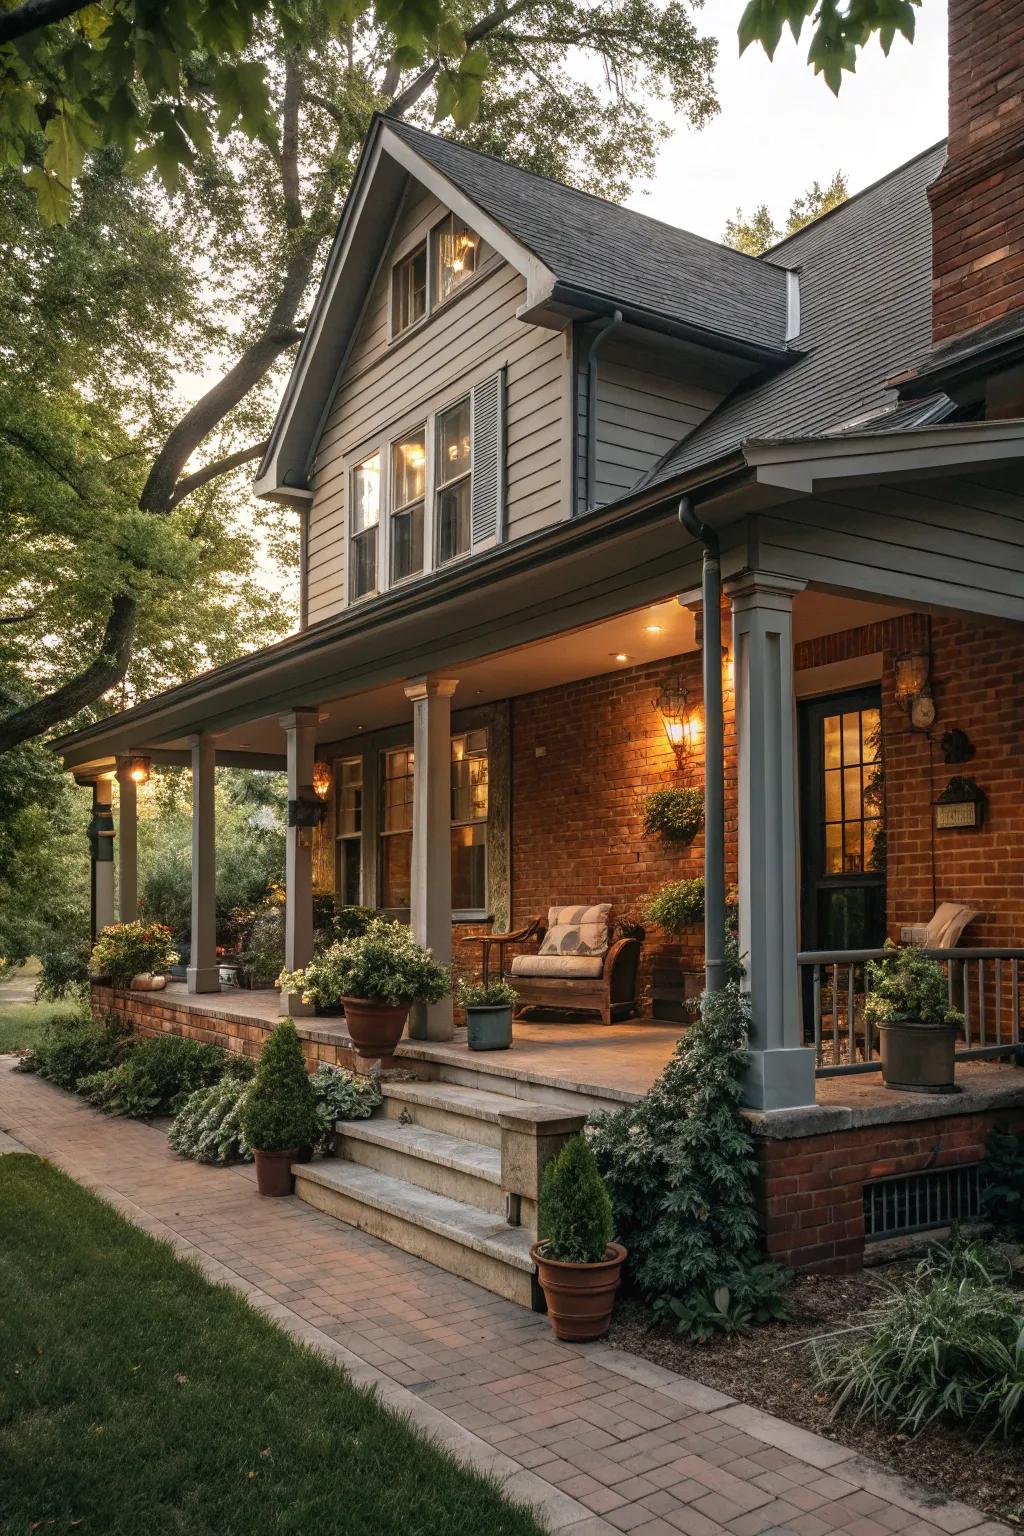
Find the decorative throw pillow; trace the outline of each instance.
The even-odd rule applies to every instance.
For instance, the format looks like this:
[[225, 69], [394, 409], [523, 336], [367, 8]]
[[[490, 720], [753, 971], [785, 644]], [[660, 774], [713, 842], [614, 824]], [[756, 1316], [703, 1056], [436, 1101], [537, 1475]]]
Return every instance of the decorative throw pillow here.
[[601, 956], [608, 949], [611, 902], [589, 906], [581, 905], [548, 908], [548, 930], [539, 952], [543, 955], [561, 954]]

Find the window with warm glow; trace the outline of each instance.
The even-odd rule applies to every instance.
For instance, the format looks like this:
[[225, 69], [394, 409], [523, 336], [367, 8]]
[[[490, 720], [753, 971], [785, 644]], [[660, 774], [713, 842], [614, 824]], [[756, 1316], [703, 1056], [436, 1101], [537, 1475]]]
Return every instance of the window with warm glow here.
[[486, 730], [480, 729], [451, 738], [451, 867], [453, 912], [486, 911], [486, 848], [488, 805], [488, 759]]
[[410, 327], [426, 313], [427, 301], [427, 248], [425, 242], [395, 266], [393, 276], [392, 315], [392, 331], [396, 335]]
[[385, 909], [408, 910], [411, 899], [411, 869], [414, 763], [414, 753], [409, 747], [384, 752], [383, 767], [383, 817], [381, 829], [381, 906]]
[[824, 833], [826, 874], [865, 873], [878, 867], [884, 811], [884, 780], [881, 761], [880, 711], [875, 708], [826, 715], [822, 722], [822, 744], [824, 775]]
[[337, 870], [336, 889], [343, 903], [354, 906], [361, 902], [362, 866], [363, 763], [361, 758], [342, 759], [336, 766], [337, 782]]
[[449, 214], [433, 231], [433, 303], [441, 304], [475, 274], [478, 268], [480, 239], [473, 231], [453, 214]]
[[390, 573], [392, 582], [398, 582], [422, 571], [424, 548], [424, 512], [426, 445], [425, 429], [421, 429], [392, 445], [391, 531]]
[[442, 564], [469, 552], [471, 544], [471, 417], [470, 398], [466, 398], [439, 415], [437, 421], [437, 452], [435, 472], [437, 533], [437, 561]]
[[379, 453], [375, 453], [354, 467], [351, 476], [350, 559], [350, 598], [355, 599], [374, 593], [377, 587], [377, 552], [380, 511], [380, 481], [381, 459]]

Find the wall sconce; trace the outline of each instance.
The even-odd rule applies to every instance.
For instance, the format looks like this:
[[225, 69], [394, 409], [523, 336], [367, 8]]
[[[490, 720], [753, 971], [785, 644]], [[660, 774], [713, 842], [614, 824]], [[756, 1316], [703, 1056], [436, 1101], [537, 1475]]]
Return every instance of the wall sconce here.
[[654, 706], [660, 713], [667, 740], [673, 751], [677, 768], [682, 771], [702, 740], [702, 725], [699, 712], [690, 705], [688, 691], [680, 679], [668, 679], [654, 702]]
[[912, 729], [924, 731], [929, 730], [935, 719], [935, 706], [930, 684], [930, 672], [931, 658], [927, 651], [901, 653], [895, 657], [895, 698], [898, 705], [908, 713]]
[[141, 755], [132, 755], [126, 761], [125, 768], [128, 777], [138, 785], [142, 785], [149, 782], [151, 775], [151, 758]]
[[312, 776], [312, 785], [315, 795], [322, 801], [326, 801], [329, 797], [333, 783], [333, 773], [331, 763], [321, 760], [314, 761]]

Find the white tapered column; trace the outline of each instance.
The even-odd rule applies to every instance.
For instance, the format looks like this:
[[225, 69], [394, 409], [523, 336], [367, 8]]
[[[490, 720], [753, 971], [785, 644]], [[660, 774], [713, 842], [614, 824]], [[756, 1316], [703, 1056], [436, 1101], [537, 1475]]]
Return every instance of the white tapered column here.
[[129, 770], [130, 759], [119, 759], [117, 770], [119, 793], [118, 838], [118, 910], [120, 923], [133, 922], [138, 918], [137, 836], [137, 784]]
[[[429, 948], [437, 960], [450, 965], [452, 957], [451, 828], [451, 699], [458, 681], [450, 678], [424, 677], [406, 683], [405, 692], [414, 705], [414, 773], [410, 916], [413, 934], [417, 942]], [[411, 1038], [447, 1040], [454, 1034], [452, 998], [448, 996], [436, 1005], [415, 1004], [410, 1014], [409, 1033]]]
[[[315, 799], [312, 784], [318, 710], [302, 708], [291, 711], [279, 718], [285, 731], [287, 747], [287, 786], [289, 809], [286, 845], [285, 968], [293, 971], [306, 966], [313, 956], [313, 826], [297, 824], [296, 815], [301, 816], [300, 806], [312, 804]], [[280, 1004], [281, 1015], [304, 1016], [314, 1013], [313, 1005], [305, 1003], [300, 994], [281, 991]]]
[[215, 744], [212, 735], [200, 734], [190, 738], [192, 758], [192, 891], [190, 960], [187, 969], [187, 989], [191, 994], [220, 991], [219, 969], [216, 953], [216, 861], [215, 828]]
[[814, 1053], [803, 1046], [798, 965], [798, 905], [795, 724], [792, 624], [792, 597], [804, 584], [754, 571], [736, 578], [728, 587], [732, 601], [738, 750], [739, 906], [739, 943], [752, 1010], [750, 1063], [745, 1086], [745, 1103], [767, 1111], [815, 1103]]

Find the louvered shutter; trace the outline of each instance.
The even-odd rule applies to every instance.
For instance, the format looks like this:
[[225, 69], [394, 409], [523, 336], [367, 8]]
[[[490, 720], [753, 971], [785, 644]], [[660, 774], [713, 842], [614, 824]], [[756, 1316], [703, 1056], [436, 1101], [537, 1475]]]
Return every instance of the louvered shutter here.
[[472, 393], [472, 468], [471, 527], [472, 547], [474, 551], [496, 545], [503, 537], [504, 491], [505, 481], [505, 372], [501, 371], [474, 387]]

